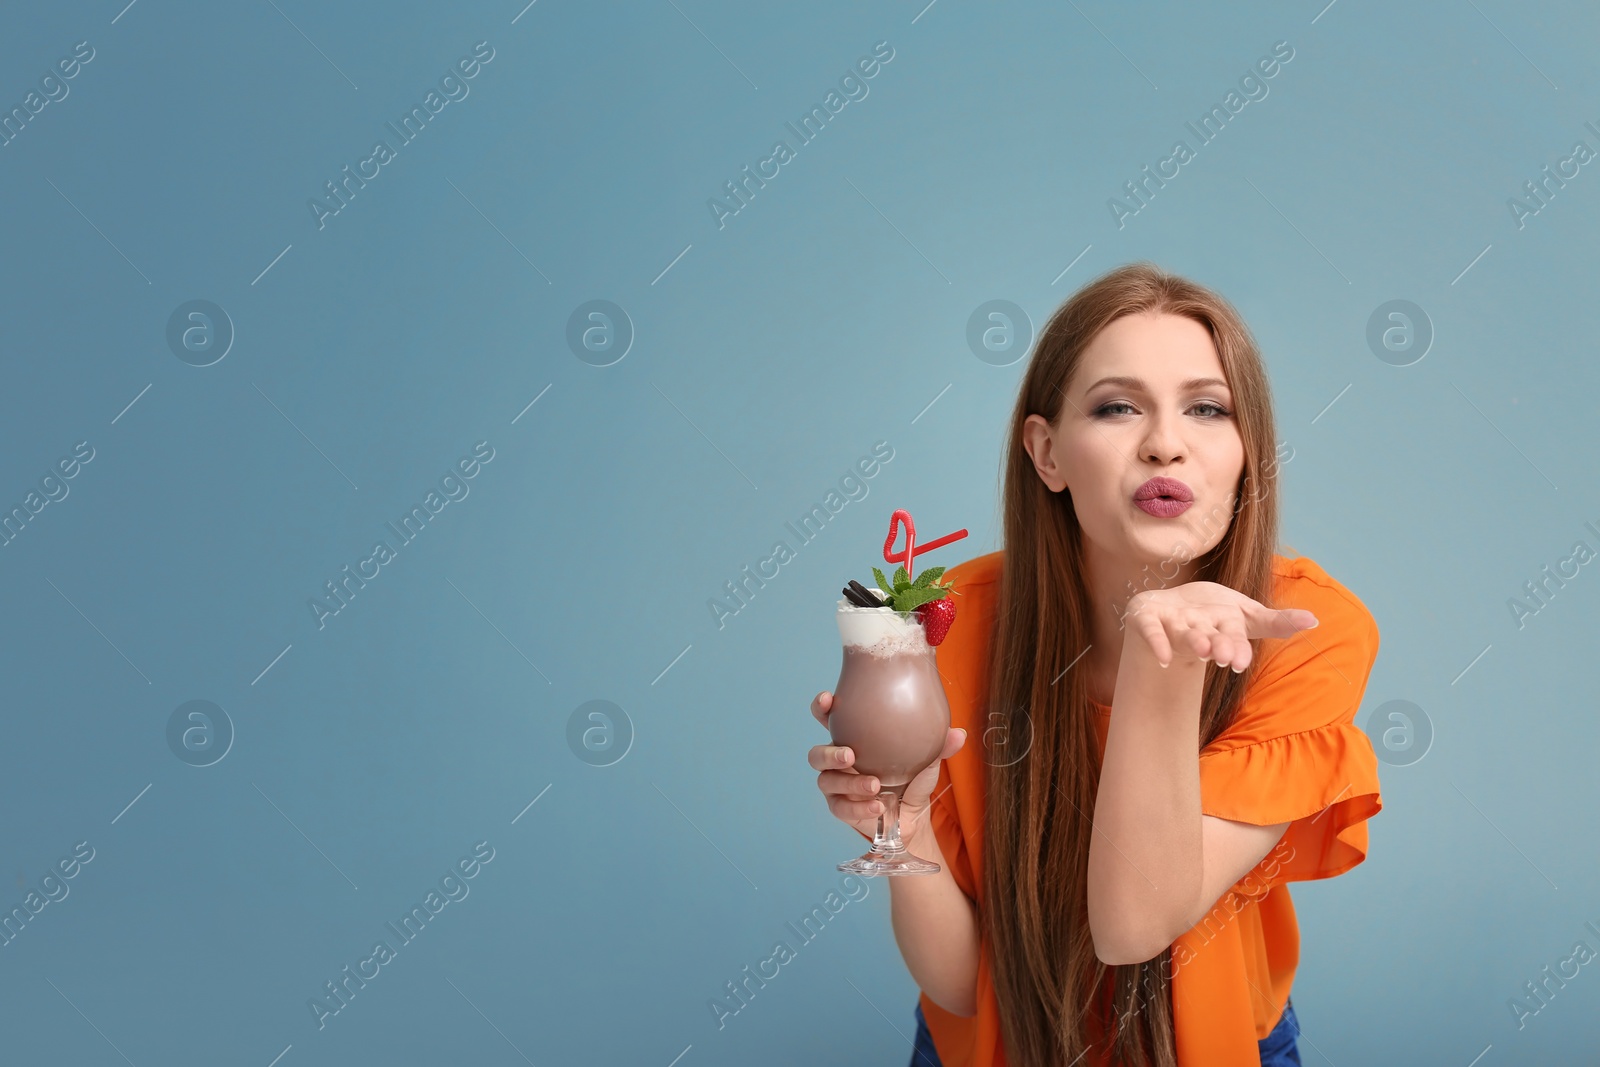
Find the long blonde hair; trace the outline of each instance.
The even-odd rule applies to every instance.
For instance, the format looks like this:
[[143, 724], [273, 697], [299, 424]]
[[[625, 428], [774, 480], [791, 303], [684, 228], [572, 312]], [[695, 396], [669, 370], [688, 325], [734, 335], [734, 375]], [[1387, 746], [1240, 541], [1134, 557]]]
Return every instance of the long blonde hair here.
[[[989, 718], [1002, 738], [1027, 739], [1026, 756], [988, 752], [983, 915], [1008, 1062], [1014, 1067], [1054, 1067], [1075, 1061], [1094, 1039], [1088, 1022], [1106, 1033], [1113, 1064], [1176, 1067], [1171, 991], [1171, 949], [1144, 963], [1108, 967], [1096, 957], [1087, 921], [1086, 873], [1100, 769], [1095, 717], [1084, 670], [1061, 671], [1093, 640], [1093, 613], [1084, 566], [1083, 534], [1068, 491], [1053, 493], [1042, 481], [1022, 443], [1023, 422], [1034, 413], [1057, 425], [1067, 387], [1089, 342], [1112, 321], [1132, 313], [1161, 312], [1188, 317], [1208, 328], [1230, 387], [1246, 462], [1228, 528], [1220, 543], [1196, 561], [1194, 580], [1214, 581], [1270, 605], [1278, 516], [1274, 420], [1268, 378], [1254, 339], [1239, 315], [1223, 297], [1144, 261], [1110, 271], [1078, 290], [1057, 309], [1041, 332], [1019, 390], [1003, 464], [1004, 564], [990, 655]], [[1202, 748], [1225, 729], [1259, 663], [1242, 673], [1207, 668], [1198, 730]], [[1106, 1017], [1101, 998], [1109, 992], [1112, 1012]]]

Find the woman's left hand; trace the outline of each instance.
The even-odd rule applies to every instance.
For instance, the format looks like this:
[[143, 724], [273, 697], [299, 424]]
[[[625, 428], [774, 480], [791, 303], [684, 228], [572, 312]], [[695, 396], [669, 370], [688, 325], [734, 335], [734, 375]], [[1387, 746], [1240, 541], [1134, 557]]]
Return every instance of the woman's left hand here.
[[1163, 668], [1175, 662], [1190, 665], [1209, 660], [1240, 673], [1248, 667], [1254, 654], [1250, 639], [1285, 638], [1319, 623], [1312, 612], [1302, 609], [1272, 609], [1237, 591], [1217, 583], [1198, 581], [1170, 588], [1141, 591], [1131, 598], [1123, 622], [1130, 635], [1144, 642]]

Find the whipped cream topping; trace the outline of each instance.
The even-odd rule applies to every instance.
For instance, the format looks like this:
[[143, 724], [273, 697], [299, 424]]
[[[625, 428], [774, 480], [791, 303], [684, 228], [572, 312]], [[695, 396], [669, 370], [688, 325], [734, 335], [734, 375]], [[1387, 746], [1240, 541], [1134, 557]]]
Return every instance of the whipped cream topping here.
[[842, 598], [837, 603], [837, 621], [843, 644], [847, 647], [879, 657], [929, 652], [933, 649], [927, 642], [924, 628], [915, 615], [904, 616], [888, 608], [862, 608]]

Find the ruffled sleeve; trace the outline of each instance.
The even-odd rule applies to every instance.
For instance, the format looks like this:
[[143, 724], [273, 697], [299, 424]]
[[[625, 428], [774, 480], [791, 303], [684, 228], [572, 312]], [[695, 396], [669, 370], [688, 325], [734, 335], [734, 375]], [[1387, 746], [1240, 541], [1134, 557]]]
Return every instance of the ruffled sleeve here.
[[1305, 607], [1318, 617], [1319, 626], [1288, 638], [1262, 641], [1260, 674], [1249, 687], [1234, 722], [1200, 753], [1201, 811], [1205, 815], [1257, 825], [1291, 823], [1278, 845], [1230, 891], [1248, 899], [1261, 899], [1275, 884], [1337, 876], [1365, 859], [1368, 846], [1367, 820], [1382, 809], [1376, 755], [1366, 734], [1354, 723], [1379, 646], [1379, 632], [1372, 615], [1354, 595], [1319, 570], [1316, 575], [1297, 574], [1279, 601], [1279, 607]]

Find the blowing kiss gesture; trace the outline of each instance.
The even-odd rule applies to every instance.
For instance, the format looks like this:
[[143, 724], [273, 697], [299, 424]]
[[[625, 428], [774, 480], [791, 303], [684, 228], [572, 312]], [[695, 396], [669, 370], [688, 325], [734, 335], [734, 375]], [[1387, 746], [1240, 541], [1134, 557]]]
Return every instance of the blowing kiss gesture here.
[[1290, 637], [1301, 630], [1313, 628], [1319, 623], [1314, 614], [1304, 609], [1274, 609], [1222, 584], [1197, 580], [1177, 587], [1141, 591], [1130, 598], [1122, 623], [1126, 630], [1139, 637], [1160, 666], [1193, 666], [1209, 660], [1240, 673], [1248, 667], [1254, 654], [1250, 639]]

